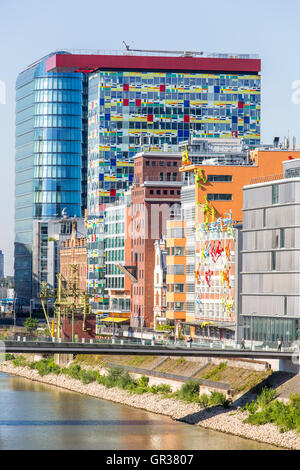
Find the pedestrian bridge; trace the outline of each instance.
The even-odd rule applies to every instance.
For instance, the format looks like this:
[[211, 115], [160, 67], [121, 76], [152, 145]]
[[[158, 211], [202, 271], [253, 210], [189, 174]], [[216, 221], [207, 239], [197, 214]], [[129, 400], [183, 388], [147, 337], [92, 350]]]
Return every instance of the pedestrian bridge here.
[[0, 342], [0, 352], [13, 353], [33, 353], [74, 354], [121, 355], [149, 355], [166, 356], [197, 357], [210, 357], [266, 359], [275, 359], [293, 361], [299, 363], [299, 348], [285, 348], [281, 351], [264, 346], [260, 347], [241, 349], [238, 345], [231, 347], [223, 343], [216, 344], [214, 343], [201, 345], [196, 343], [190, 344], [171, 342], [164, 344], [159, 344], [153, 341], [142, 341], [139, 343], [135, 341], [110, 339], [112, 340], [87, 340], [80, 342], [44, 341], [31, 341], [19, 336], [18, 340], [5, 340]]

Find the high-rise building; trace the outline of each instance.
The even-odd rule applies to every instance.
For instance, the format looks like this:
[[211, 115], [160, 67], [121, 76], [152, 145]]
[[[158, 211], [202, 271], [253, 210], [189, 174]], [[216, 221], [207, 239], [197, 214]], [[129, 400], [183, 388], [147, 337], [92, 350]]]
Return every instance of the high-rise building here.
[[233, 56], [223, 54], [197, 58], [192, 55], [179, 57], [168, 55], [135, 55], [130, 51], [119, 55], [99, 54], [54, 54], [46, 60], [46, 73], [89, 75], [88, 131], [89, 135], [88, 149], [89, 157], [88, 182], [88, 277], [87, 283], [90, 293], [94, 292], [93, 305], [95, 310], [107, 309], [108, 303], [105, 278], [106, 270], [104, 255], [103, 221], [105, 205], [119, 198], [132, 182], [133, 176], [133, 157], [141, 148], [142, 144], [148, 144], [151, 150], [160, 150], [166, 145], [170, 151], [175, 151], [180, 142], [189, 138], [192, 133], [204, 137], [214, 138], [243, 137], [248, 147], [255, 147], [260, 139], [260, 60], [249, 55]]
[[52, 54], [33, 63], [18, 75], [16, 86], [16, 137], [15, 200], [15, 288], [18, 301], [28, 305], [33, 295], [33, 284], [40, 283], [41, 279], [33, 279], [32, 267], [33, 263], [33, 222], [37, 220], [54, 219], [63, 215], [81, 217], [86, 206], [87, 128], [87, 98], [86, 75], [66, 72], [60, 73], [46, 71], [46, 61]]

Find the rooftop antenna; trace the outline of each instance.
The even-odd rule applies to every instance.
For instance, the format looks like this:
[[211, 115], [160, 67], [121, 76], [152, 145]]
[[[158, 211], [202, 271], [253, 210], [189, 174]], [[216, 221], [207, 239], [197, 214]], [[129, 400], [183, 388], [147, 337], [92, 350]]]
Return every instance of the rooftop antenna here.
[[[125, 47], [128, 52], [132, 51], [130, 49], [130, 44], [126, 44], [126, 42], [124, 41], [122, 41], [125, 46]], [[133, 41], [131, 41], [131, 44], [133, 44]]]
[[199, 52], [200, 51], [180, 51], [160, 50], [149, 50], [135, 49], [131, 49], [129, 44], [126, 44], [124, 40], [123, 42], [128, 52], [138, 52], [157, 53], [163, 53], [172, 54], [181, 55], [185, 57], [191, 57], [199, 55], [203, 55], [204, 53], [203, 51]]

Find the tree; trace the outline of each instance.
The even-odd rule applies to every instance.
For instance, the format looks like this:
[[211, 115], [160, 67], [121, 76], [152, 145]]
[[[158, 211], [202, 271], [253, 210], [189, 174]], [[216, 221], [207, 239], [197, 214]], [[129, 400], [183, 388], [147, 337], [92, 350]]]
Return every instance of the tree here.
[[37, 330], [38, 324], [38, 320], [36, 319], [31, 318], [27, 318], [24, 323], [23, 326], [24, 326], [26, 331], [28, 332], [32, 332], [36, 330]]

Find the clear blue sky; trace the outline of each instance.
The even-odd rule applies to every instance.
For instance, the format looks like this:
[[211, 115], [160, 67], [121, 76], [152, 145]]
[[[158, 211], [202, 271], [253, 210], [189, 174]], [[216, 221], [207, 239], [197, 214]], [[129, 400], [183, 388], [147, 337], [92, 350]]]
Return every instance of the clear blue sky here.
[[14, 131], [15, 109], [15, 81], [18, 73], [29, 64], [51, 51], [64, 48], [71, 49], [106, 49], [119, 50], [123, 48], [122, 41], [133, 42], [133, 47], [143, 49], [196, 50], [208, 52], [258, 53], [262, 60], [262, 142], [269, 143], [275, 136], [295, 135], [300, 148], [300, 128], [299, 124], [300, 106], [292, 103], [292, 82], [300, 80], [299, 35], [300, 0], [252, 0], [246, 3], [239, 0], [149, 0], [117, 0], [110, 2], [106, 0], [52, 0], [48, 1], [28, 0], [2, 0], [0, 10], [0, 80], [6, 83], [6, 104], [0, 104], [0, 247], [5, 255], [5, 274], [13, 274], [14, 206]]

